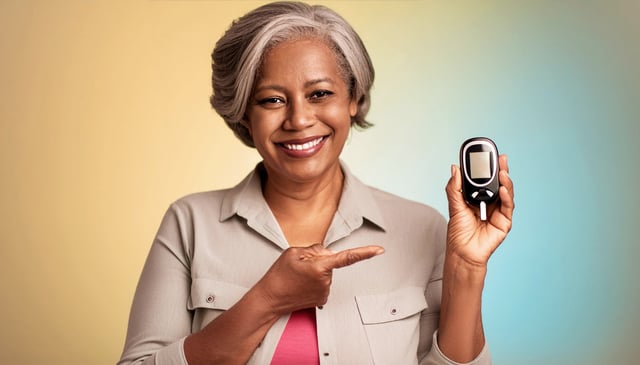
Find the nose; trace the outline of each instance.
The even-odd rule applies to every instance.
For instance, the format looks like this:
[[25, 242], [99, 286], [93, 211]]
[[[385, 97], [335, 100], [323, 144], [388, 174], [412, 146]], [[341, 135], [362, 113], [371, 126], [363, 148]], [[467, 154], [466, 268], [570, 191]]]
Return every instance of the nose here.
[[288, 111], [286, 120], [284, 124], [284, 128], [290, 130], [302, 130], [311, 127], [315, 123], [315, 119], [312, 106], [307, 101], [305, 98], [300, 98], [295, 100], [290, 100], [288, 107]]

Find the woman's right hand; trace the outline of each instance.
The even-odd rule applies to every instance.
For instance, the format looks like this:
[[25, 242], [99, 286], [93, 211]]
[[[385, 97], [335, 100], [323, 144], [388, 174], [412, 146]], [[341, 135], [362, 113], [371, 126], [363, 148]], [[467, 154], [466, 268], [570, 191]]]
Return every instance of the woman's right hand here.
[[330, 290], [333, 269], [344, 267], [383, 253], [384, 249], [379, 246], [367, 246], [344, 250], [339, 252], [333, 252], [318, 243], [309, 247], [292, 247], [284, 251], [254, 288], [264, 299], [266, 304], [274, 314], [281, 315], [306, 308], [324, 305], [327, 301]]

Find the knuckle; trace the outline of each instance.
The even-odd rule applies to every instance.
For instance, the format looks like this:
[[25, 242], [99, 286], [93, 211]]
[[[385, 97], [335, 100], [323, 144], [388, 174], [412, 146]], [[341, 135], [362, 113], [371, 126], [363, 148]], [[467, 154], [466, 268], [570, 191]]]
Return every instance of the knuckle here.
[[312, 269], [311, 267], [312, 273], [315, 277], [319, 277], [321, 278], [325, 275], [326, 271], [326, 270], [323, 266], [319, 265], [313, 265]]
[[353, 252], [348, 252], [346, 256], [346, 263], [347, 265], [351, 265], [359, 261], [359, 255]]
[[320, 298], [321, 304], [326, 304], [327, 301], [330, 293], [330, 291], [329, 287], [326, 287], [322, 294]]
[[446, 193], [450, 195], [458, 191], [458, 190], [452, 182], [451, 182], [447, 184], [445, 188]]
[[452, 190], [453, 188], [453, 181], [451, 180], [449, 180], [447, 184], [445, 186], [445, 190], [448, 191]]
[[300, 254], [299, 248], [295, 247], [290, 247], [283, 251], [282, 256], [296, 256], [294, 255]]
[[319, 253], [323, 251], [324, 247], [323, 245], [319, 243], [316, 243], [312, 245], [307, 248], [311, 250], [311, 251], [315, 253]]

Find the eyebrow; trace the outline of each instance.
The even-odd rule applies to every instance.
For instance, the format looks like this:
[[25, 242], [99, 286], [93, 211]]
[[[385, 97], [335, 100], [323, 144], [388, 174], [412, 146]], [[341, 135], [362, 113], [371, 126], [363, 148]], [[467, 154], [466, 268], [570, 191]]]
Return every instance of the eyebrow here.
[[[333, 79], [329, 77], [324, 77], [326, 78], [311, 79], [313, 80], [306, 81], [302, 86], [306, 88], [323, 82], [334, 83]], [[284, 90], [286, 89], [282, 86], [277, 84], [270, 84], [272, 85], [267, 85], [261, 86], [255, 89], [255, 93], [263, 90], [270, 89], [282, 92], [286, 91]]]
[[330, 83], [334, 83], [333, 79], [332, 79], [329, 77], [324, 77], [326, 78], [322, 78], [310, 80], [304, 83], [304, 86], [307, 87], [312, 86], [319, 83], [326, 82]]

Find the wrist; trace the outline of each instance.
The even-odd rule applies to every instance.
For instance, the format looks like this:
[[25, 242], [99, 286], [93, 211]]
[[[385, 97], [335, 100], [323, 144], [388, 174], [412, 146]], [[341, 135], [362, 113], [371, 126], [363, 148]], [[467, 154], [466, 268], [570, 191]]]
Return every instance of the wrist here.
[[273, 322], [279, 318], [281, 314], [275, 308], [270, 297], [263, 292], [260, 287], [256, 285], [246, 293], [240, 301], [242, 305], [252, 309], [257, 317], [263, 319], [264, 322], [268, 323]]
[[487, 265], [468, 261], [452, 251], [447, 251], [444, 266], [444, 278], [451, 280], [459, 285], [462, 285], [482, 288], [483, 287], [487, 272]]

